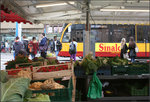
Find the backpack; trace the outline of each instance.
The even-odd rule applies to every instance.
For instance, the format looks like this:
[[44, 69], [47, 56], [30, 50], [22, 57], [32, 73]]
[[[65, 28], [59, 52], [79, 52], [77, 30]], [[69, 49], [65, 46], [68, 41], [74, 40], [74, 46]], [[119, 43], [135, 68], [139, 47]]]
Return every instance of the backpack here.
[[71, 54], [75, 54], [76, 52], [76, 47], [74, 43], [73, 42], [70, 44], [69, 53]]
[[29, 43], [28, 46], [29, 52], [32, 53], [34, 52], [33, 48], [33, 44], [31, 43]]

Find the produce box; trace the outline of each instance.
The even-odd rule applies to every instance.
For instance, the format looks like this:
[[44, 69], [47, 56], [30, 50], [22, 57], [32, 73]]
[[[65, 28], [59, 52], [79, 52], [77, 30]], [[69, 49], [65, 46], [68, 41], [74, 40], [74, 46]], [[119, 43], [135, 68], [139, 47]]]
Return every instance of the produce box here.
[[51, 78], [59, 78], [65, 76], [71, 76], [73, 72], [73, 68], [71, 67], [71, 63], [67, 63], [63, 64], [51, 65], [42, 66], [34, 67], [32, 68], [33, 72], [33, 80], [43, 80]]
[[10, 77], [16, 77], [18, 73], [22, 70], [31, 72], [31, 69], [29, 68], [20, 68], [18, 69], [14, 69], [6, 70], [6, 71]]
[[148, 86], [146, 86], [143, 88], [139, 89], [133, 86], [131, 88], [131, 95], [134, 96], [148, 96]]
[[67, 70], [68, 69], [68, 65], [66, 64], [61, 64], [57, 66], [53, 65], [47, 66], [42, 66], [36, 71], [39, 72], [50, 72], [63, 70]]
[[107, 70], [103, 70], [99, 69], [98, 71], [97, 69], [97, 75], [111, 75], [111, 70], [105, 69]]
[[128, 74], [128, 70], [129, 66], [125, 65], [127, 66], [121, 65], [119, 66], [112, 66], [112, 75], [117, 74], [121, 75], [126, 74]]
[[105, 66], [101, 66], [97, 71], [97, 75], [111, 75], [111, 66], [107, 65], [103, 65]]
[[55, 79], [56, 82], [60, 84], [65, 86], [65, 88], [61, 89], [55, 89], [41, 90], [32, 90], [33, 93], [39, 93], [48, 94], [50, 98], [51, 101], [61, 101], [68, 102], [66, 101], [71, 102], [72, 100], [72, 92], [73, 88], [72, 79], [71, 77], [70, 80], [67, 80], [63, 81], [60, 79]]
[[138, 63], [130, 65], [129, 64], [128, 73], [130, 75], [137, 75], [146, 74], [150, 73], [149, 70], [149, 65], [146, 63]]

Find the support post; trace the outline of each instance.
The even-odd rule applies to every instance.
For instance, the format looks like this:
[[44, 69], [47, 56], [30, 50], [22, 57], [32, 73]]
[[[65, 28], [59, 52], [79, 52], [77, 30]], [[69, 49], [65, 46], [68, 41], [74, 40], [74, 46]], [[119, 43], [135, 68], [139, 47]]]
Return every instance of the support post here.
[[16, 22], [16, 36], [15, 34], [16, 38], [18, 36], [20, 39], [21, 42], [22, 30], [22, 23], [20, 23]]
[[84, 38], [85, 36], [84, 43], [84, 57], [90, 53], [90, 31], [89, 28], [90, 30], [89, 23], [89, 18], [90, 14], [89, 16], [90, 9], [89, 5], [90, 1], [88, 0], [86, 0], [86, 29], [85, 34]]
[[44, 24], [44, 32], [46, 35], [47, 31], [47, 26], [48, 25]]

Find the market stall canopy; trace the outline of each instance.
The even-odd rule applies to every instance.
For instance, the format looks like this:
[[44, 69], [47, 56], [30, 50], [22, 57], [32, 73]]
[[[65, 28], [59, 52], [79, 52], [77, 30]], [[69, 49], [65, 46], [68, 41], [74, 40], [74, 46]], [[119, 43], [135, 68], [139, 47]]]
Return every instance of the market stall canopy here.
[[1, 19], [0, 17], [0, 22], [6, 21], [7, 22], [15, 22], [22, 23], [20, 22], [27, 23], [33, 24], [29, 21], [28, 21], [14, 13], [10, 10], [7, 9], [9, 8], [5, 8], [4, 5], [1, 5], [1, 17], [0, 15]]
[[[56, 23], [81, 23], [81, 24], [86, 22], [86, 5], [85, 0], [36, 0], [2, 0], [3, 2], [1, 3], [9, 5], [17, 14], [22, 15], [22, 17], [35, 23], [53, 24]], [[89, 0], [90, 2], [90, 23], [101, 24], [149, 24], [149, 0]]]

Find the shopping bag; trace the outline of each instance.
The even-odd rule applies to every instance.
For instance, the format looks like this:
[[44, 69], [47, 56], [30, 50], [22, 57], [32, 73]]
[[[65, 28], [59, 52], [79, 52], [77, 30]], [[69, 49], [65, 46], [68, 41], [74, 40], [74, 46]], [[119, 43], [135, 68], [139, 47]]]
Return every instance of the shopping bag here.
[[123, 57], [124, 59], [128, 59], [129, 57], [128, 53], [124, 53], [126, 54], [123, 54]]
[[102, 84], [98, 77], [97, 78], [96, 73], [95, 71], [92, 79], [90, 82], [90, 83], [87, 96], [88, 98], [93, 99], [101, 98], [102, 96]]
[[136, 53], [140, 51], [139, 50], [136, 44], [135, 51]]

